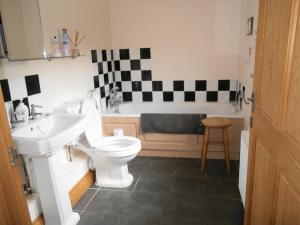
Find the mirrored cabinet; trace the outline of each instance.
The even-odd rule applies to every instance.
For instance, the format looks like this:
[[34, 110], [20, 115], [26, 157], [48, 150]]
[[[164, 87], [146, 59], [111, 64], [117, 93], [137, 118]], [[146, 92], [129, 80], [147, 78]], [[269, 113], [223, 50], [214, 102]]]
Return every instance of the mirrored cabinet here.
[[1, 42], [1, 52], [6, 54], [9, 60], [20, 60], [37, 59], [44, 58], [44, 53], [43, 32], [41, 19], [40, 15], [39, 0], [0, 0], [0, 10], [2, 23]]
[[[58, 27], [57, 30], [58, 30], [57, 34], [53, 33], [53, 36], [49, 36], [49, 30], [46, 36], [45, 35], [48, 26], [43, 23], [43, 19], [41, 11], [41, 6], [39, 0], [0, 0], [0, 57], [7, 58], [11, 61], [42, 59], [51, 59], [71, 57], [72, 58], [81, 56], [77, 45], [74, 45], [75, 41], [70, 41], [70, 38], [67, 33], [67, 29], [63, 29], [63, 27]], [[69, 42], [66, 50], [66, 42]]]

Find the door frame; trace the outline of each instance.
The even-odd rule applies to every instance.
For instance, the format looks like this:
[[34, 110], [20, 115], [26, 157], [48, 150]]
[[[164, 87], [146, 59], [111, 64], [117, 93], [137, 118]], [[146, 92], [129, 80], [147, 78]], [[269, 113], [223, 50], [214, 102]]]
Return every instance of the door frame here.
[[[12, 155], [8, 152], [14, 148], [14, 144], [12, 140], [10, 129], [7, 116], [3, 98], [2, 94], [0, 94], [0, 134], [1, 132], [0, 141], [0, 172], [1, 170], [0, 179], [0, 211], [2, 219], [0, 221], [8, 225], [31, 225], [31, 221], [28, 208], [26, 199], [22, 185], [22, 179], [20, 173], [19, 165], [20, 165], [18, 161], [16, 161], [16, 166], [12, 166], [10, 162], [12, 159]], [[2, 93], [1, 86], [0, 87], [0, 93]]]

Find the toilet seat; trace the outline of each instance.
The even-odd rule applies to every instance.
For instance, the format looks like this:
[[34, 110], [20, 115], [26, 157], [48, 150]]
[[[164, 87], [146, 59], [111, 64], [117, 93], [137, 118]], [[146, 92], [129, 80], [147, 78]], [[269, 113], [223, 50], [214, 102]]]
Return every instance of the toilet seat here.
[[128, 156], [136, 154], [140, 151], [141, 145], [140, 140], [134, 137], [124, 136], [118, 137], [120, 136], [113, 136], [109, 137], [106, 137], [100, 138], [94, 143], [93, 147], [96, 152], [105, 155], [103, 156], [113, 157]]

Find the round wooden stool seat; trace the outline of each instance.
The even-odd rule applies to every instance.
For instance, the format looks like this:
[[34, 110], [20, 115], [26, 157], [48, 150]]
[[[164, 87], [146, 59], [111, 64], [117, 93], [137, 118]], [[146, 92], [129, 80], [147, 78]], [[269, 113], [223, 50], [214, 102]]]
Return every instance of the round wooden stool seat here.
[[204, 119], [201, 121], [204, 126], [210, 128], [223, 128], [230, 127], [232, 124], [233, 123], [229, 120], [224, 118], [218, 117], [211, 117]]
[[228, 139], [228, 135], [227, 128], [231, 126], [232, 124], [233, 123], [229, 120], [221, 117], [209, 117], [207, 118], [202, 120], [201, 122], [205, 127], [204, 139], [203, 144], [201, 156], [202, 163], [201, 164], [201, 172], [204, 172], [205, 168], [207, 154], [209, 141], [209, 129], [222, 129], [223, 131], [223, 138], [224, 152], [226, 168], [227, 173], [230, 174], [231, 170], [230, 165], [229, 144]]

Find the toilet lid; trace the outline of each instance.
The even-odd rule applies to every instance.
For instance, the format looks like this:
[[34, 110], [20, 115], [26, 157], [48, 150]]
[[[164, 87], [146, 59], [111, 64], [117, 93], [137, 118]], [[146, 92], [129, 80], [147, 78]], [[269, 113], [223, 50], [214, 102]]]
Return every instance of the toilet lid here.
[[92, 148], [98, 139], [102, 137], [101, 121], [99, 113], [97, 110], [93, 99], [89, 98], [88, 98], [84, 100], [83, 101], [81, 107], [81, 114], [86, 115], [87, 117], [87, 123], [88, 123], [85, 133], [85, 135], [88, 143]]

